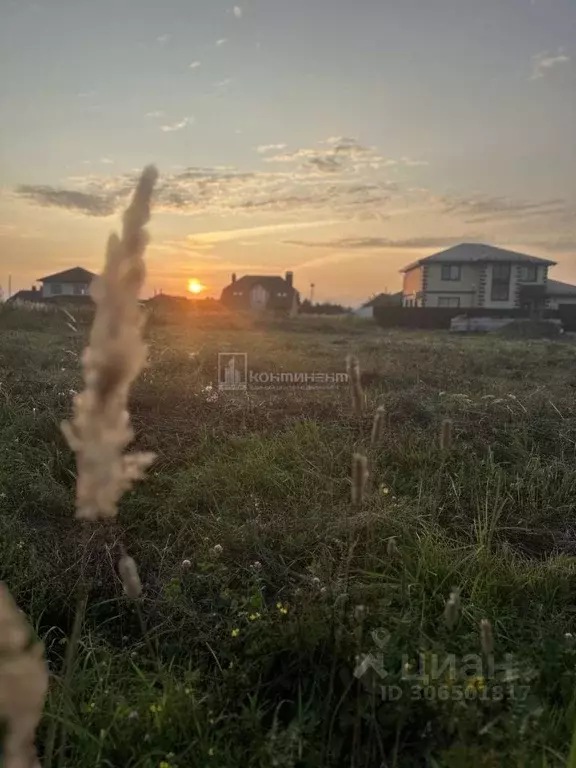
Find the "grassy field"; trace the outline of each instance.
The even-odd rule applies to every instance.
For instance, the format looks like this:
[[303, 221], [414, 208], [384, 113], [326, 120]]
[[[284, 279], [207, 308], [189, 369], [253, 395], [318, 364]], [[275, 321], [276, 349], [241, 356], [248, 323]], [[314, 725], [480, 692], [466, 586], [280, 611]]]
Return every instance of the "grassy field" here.
[[[576, 557], [576, 346], [573, 341], [527, 341], [385, 331], [354, 320], [297, 318], [264, 325], [190, 318], [149, 324], [150, 363], [130, 398], [138, 447], [158, 454], [147, 479], [122, 500], [118, 524], [83, 527], [73, 519], [75, 464], [58, 426], [70, 414], [72, 394], [81, 387], [79, 359], [87, 328], [60, 313], [0, 312], [0, 574], [46, 644], [53, 679], [39, 746], [55, 718], [67, 724], [67, 746], [56, 755], [58, 766], [165, 768], [452, 766], [566, 766], [576, 711]], [[282, 389], [224, 393], [215, 388], [217, 352], [246, 351], [253, 371], [343, 372], [348, 353], [359, 357], [367, 405], [363, 418], [353, 415], [346, 385], [324, 390]], [[386, 407], [383, 436], [368, 458], [372, 467], [369, 492], [361, 508], [350, 505], [352, 453], [367, 446], [376, 407]], [[89, 585], [89, 598], [70, 695], [59, 709], [62, 665], [81, 583]], [[120, 544], [138, 561], [145, 592], [139, 605], [125, 598], [115, 568]], [[454, 588], [460, 589], [460, 609], [451, 626], [445, 619], [445, 604]], [[447, 418], [453, 421], [452, 445], [440, 447], [441, 424]], [[493, 640], [485, 635], [482, 650], [480, 621], [491, 621]]]

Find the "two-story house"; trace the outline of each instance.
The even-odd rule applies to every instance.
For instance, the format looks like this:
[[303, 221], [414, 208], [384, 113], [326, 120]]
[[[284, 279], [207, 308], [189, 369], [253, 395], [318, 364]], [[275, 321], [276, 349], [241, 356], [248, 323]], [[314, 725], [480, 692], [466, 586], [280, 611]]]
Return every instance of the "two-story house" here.
[[257, 276], [247, 275], [239, 278], [233, 273], [231, 283], [223, 289], [220, 301], [230, 309], [245, 310], [256, 312], [269, 311], [291, 313], [297, 310], [299, 299], [298, 291], [293, 287], [293, 272], [286, 272], [285, 278], [278, 276]]
[[64, 271], [43, 277], [38, 282], [42, 284], [41, 291], [41, 297], [44, 299], [65, 296], [85, 296], [89, 295], [90, 284], [96, 275], [81, 267], [76, 267]]
[[463, 243], [419, 260], [404, 268], [403, 307], [428, 307], [467, 308], [482, 307], [494, 309], [506, 309], [521, 308], [530, 311], [545, 307], [547, 303], [547, 286], [548, 268], [557, 262], [488, 245], [473, 243]]

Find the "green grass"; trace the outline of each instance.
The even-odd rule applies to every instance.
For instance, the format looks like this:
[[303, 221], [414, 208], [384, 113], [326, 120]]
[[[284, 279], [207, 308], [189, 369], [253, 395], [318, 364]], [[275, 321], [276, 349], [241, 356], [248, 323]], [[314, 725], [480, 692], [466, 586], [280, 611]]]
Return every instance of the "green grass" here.
[[[80, 389], [79, 354], [84, 344], [85, 322], [74, 331], [60, 314], [27, 317], [22, 331], [13, 312], [0, 317], [0, 573], [46, 643], [53, 679], [39, 746], [56, 716], [66, 722], [69, 742], [58, 758], [62, 766], [206, 768], [356, 766], [566, 766], [575, 719], [576, 649], [567, 633], [576, 633], [576, 411], [574, 405], [576, 347], [571, 340], [537, 342], [383, 331], [361, 322], [298, 318], [267, 325], [238, 320], [235, 330], [205, 319], [199, 331], [194, 316], [149, 327], [151, 363], [135, 386], [131, 403], [137, 446], [159, 454], [147, 479], [123, 499], [117, 525], [90, 527], [88, 536], [73, 519], [74, 460], [57, 427], [70, 414], [72, 391]], [[251, 390], [246, 397], [205, 389], [215, 378], [218, 351], [247, 351], [254, 370], [342, 371], [347, 353], [359, 356], [369, 408], [361, 423], [351, 413], [349, 391]], [[379, 404], [387, 408], [383, 442], [373, 454], [373, 488], [360, 511], [350, 507], [351, 455], [368, 442], [372, 414]], [[82, 573], [91, 587], [71, 692], [59, 714], [60, 675]], [[479, 622], [492, 621], [497, 665], [511, 653], [515, 678], [511, 683], [463, 668], [463, 657], [480, 654]], [[133, 606], [124, 596], [115, 569], [120, 540], [138, 562], [145, 590], [142, 606], [146, 637]], [[457, 667], [418, 689], [418, 662], [442, 665], [451, 653]], [[460, 587], [462, 610], [452, 631], [443, 622], [444, 605], [453, 586]], [[354, 675], [358, 655], [369, 654], [388, 671], [384, 679], [369, 671], [359, 680]], [[450, 451], [439, 451], [440, 424], [445, 417], [454, 421], [454, 443]]]

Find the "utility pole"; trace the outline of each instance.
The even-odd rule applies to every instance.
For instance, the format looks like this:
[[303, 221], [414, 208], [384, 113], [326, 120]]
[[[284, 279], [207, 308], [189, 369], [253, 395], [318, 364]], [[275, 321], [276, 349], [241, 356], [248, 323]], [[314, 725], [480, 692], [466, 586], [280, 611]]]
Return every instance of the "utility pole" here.
[[12, 294], [11, 289], [12, 280], [12, 276], [10, 275], [9, 274], [8, 281], [8, 297], [6, 298], [10, 298]]

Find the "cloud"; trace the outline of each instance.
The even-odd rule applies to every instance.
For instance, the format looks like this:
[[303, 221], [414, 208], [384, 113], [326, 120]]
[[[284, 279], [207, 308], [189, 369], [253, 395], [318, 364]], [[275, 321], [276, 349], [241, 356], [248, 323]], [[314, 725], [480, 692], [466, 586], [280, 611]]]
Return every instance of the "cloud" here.
[[189, 66], [190, 69], [196, 69], [201, 67], [201, 62], [199, 61], [193, 61]]
[[561, 47], [556, 54], [551, 54], [546, 51], [539, 52], [532, 57], [532, 73], [530, 79], [533, 80], [541, 79], [545, 76], [546, 72], [563, 64], [566, 64], [570, 62], [570, 56], [564, 53]]
[[265, 225], [229, 230], [219, 230], [195, 234], [188, 236], [187, 241], [193, 247], [205, 247], [217, 243], [236, 240], [246, 237], [260, 237], [284, 231], [313, 228], [317, 227], [334, 225], [340, 223], [339, 220], [330, 219], [325, 220], [302, 222], [288, 222]]
[[417, 249], [440, 248], [446, 247], [473, 239], [470, 235], [461, 235], [459, 236], [429, 237], [398, 239], [393, 239], [381, 237], [369, 237], [343, 238], [327, 241], [303, 241], [297, 240], [285, 241], [286, 244], [304, 248], [315, 248], [335, 250], [395, 249]]
[[109, 165], [114, 164], [114, 160], [111, 159], [106, 157], [104, 157], [100, 159], [100, 162], [103, 164]]
[[72, 211], [78, 211], [88, 216], [99, 217], [105, 217], [114, 214], [117, 206], [114, 197], [86, 193], [78, 191], [58, 189], [48, 186], [21, 185], [17, 190], [17, 194], [44, 207], [53, 207], [62, 208]]
[[272, 151], [277, 151], [285, 149], [288, 146], [284, 143], [278, 143], [276, 144], [269, 144], [261, 145], [257, 147], [257, 153], [263, 154]]
[[243, 16], [243, 12], [241, 7], [237, 5], [233, 7], [233, 13], [235, 17], [239, 19]]
[[175, 123], [162, 125], [160, 129], [164, 132], [175, 132], [181, 130], [194, 123], [194, 117], [184, 117], [183, 119]]
[[158, 118], [163, 117], [165, 113], [163, 111], [159, 110], [156, 110], [145, 113], [145, 117], [148, 118]]
[[219, 81], [215, 83], [214, 82], [214, 87], [218, 88], [219, 89], [225, 88], [230, 85], [233, 81], [235, 79], [231, 78], [226, 78], [224, 79]]
[[164, 33], [156, 38], [157, 42], [162, 45], [167, 44], [172, 39], [172, 35], [169, 33]]
[[474, 198], [455, 200], [445, 200], [443, 212], [463, 217], [466, 223], [485, 223], [499, 221], [508, 221], [528, 218], [536, 216], [548, 216], [566, 213], [566, 204], [563, 199], [558, 198], [541, 201], [530, 201], [514, 200], [504, 197], [479, 197]]
[[219, 47], [223, 46], [227, 41], [227, 38], [221, 38], [216, 41], [216, 46]]

